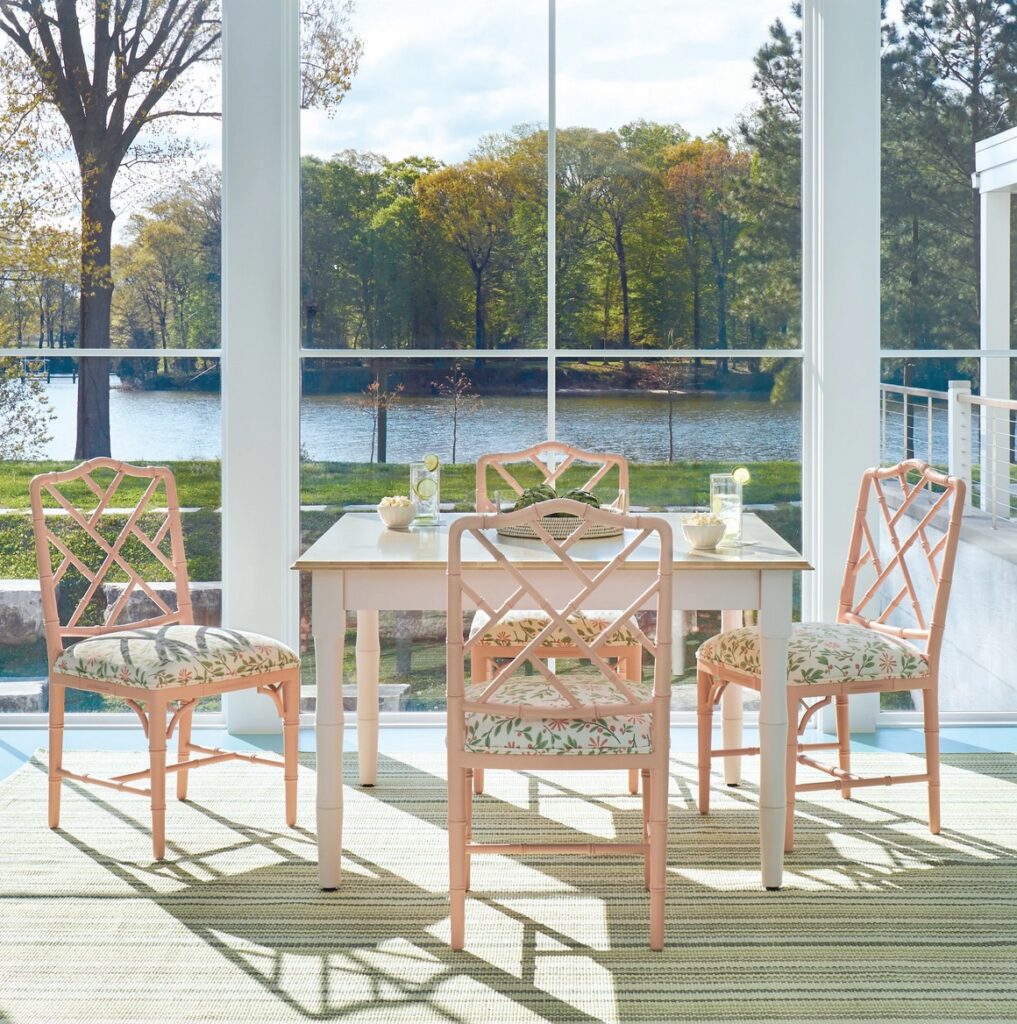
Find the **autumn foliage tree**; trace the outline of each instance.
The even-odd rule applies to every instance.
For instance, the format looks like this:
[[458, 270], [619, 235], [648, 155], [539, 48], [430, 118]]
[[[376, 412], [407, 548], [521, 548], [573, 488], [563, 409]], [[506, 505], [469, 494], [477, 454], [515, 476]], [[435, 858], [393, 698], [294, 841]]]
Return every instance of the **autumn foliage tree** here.
[[416, 193], [423, 218], [436, 224], [444, 235], [462, 254], [473, 276], [474, 314], [474, 339], [476, 350], [486, 348], [486, 306], [489, 280], [496, 259], [507, 242], [513, 207], [513, 190], [514, 176], [511, 166], [504, 161], [491, 158], [478, 157], [459, 164], [445, 167], [419, 179], [416, 184]]

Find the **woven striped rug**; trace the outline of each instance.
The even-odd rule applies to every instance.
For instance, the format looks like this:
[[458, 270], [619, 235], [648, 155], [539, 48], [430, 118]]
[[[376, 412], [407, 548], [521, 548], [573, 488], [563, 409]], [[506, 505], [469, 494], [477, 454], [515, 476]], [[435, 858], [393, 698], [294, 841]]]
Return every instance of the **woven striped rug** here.
[[[343, 887], [335, 894], [318, 892], [314, 865], [314, 759], [302, 764], [300, 827], [282, 828], [282, 775], [237, 765], [194, 773], [191, 804], [171, 803], [168, 817], [169, 857], [152, 863], [145, 801], [109, 791], [66, 785], [62, 831], [45, 828], [45, 773], [36, 759], [0, 785], [0, 1023], [27, 1024], [343, 1021], [395, 1024], [427, 1022], [752, 1021], [1014, 1021], [1017, 1017], [1017, 756], [969, 755], [948, 757], [944, 775], [944, 833], [936, 838], [927, 832], [923, 787], [863, 791], [850, 803], [828, 793], [801, 802], [797, 843], [781, 893], [765, 893], [758, 886], [754, 783], [718, 789], [709, 819], [694, 812], [692, 759], [674, 758], [666, 951], [653, 955], [646, 946], [648, 909], [639, 863], [631, 858], [477, 858], [468, 913], [468, 950], [456, 955], [447, 948], [445, 811], [441, 755], [383, 756], [377, 788], [347, 787]], [[625, 793], [623, 773], [491, 774], [477, 809], [477, 838], [631, 839], [638, 834], [639, 803]], [[67, 766], [96, 774], [130, 770], [137, 756], [72, 752]], [[869, 773], [920, 771], [918, 760], [906, 755], [859, 755], [857, 769]]]

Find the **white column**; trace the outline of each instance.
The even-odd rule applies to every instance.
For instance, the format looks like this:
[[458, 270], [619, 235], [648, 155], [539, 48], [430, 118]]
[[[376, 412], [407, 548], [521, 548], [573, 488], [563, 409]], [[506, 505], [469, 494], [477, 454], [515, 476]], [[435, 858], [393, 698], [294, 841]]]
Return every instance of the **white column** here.
[[971, 503], [972, 468], [972, 433], [971, 429], [972, 415], [972, 406], [965, 401], [971, 396], [971, 382], [967, 380], [950, 380], [948, 384], [948, 474], [964, 480], [967, 489], [966, 502]]
[[[297, 645], [298, 577], [288, 568], [298, 552], [298, 483], [299, 89], [298, 0], [223, 0], [223, 356], [222, 360], [223, 624], [257, 631]], [[227, 726], [234, 734], [277, 731], [279, 719], [269, 698], [245, 691], [225, 696]]]
[[[816, 569], [803, 580], [803, 618], [832, 620], [836, 613], [860, 475], [879, 458], [880, 306], [880, 0], [804, 0], [803, 11], [803, 552]], [[852, 712], [860, 717], [853, 727], [873, 727], [878, 697], [852, 699]]]
[[[1010, 193], [1006, 191], [981, 192], [981, 320], [980, 347], [984, 350], [1010, 350], [1010, 246], [1011, 238], [1010, 215]], [[1009, 517], [1009, 411], [982, 407], [980, 412], [981, 484], [981, 509], [992, 514]], [[983, 397], [1010, 399], [1010, 362], [1008, 358], [985, 356], [980, 361], [980, 393]]]

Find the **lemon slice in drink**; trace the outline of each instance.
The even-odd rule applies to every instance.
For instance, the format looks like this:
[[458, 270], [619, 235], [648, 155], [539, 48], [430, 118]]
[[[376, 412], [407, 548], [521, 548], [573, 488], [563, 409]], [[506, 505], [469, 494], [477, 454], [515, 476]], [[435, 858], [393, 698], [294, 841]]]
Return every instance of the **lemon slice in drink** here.
[[414, 489], [416, 495], [420, 500], [425, 501], [433, 497], [437, 491], [437, 482], [432, 478], [425, 477], [417, 482]]
[[740, 467], [735, 469], [732, 475], [734, 480], [739, 484], [744, 486], [751, 481], [751, 475], [749, 470], [745, 467]]
[[433, 473], [439, 468], [440, 460], [436, 454], [430, 453], [423, 457], [422, 461], [427, 471]]

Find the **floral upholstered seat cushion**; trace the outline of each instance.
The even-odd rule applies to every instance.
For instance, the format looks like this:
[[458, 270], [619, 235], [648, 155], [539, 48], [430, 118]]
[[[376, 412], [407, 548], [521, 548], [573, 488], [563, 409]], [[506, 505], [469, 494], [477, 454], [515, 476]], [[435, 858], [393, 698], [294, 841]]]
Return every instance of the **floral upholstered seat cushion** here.
[[255, 633], [197, 625], [171, 624], [161, 626], [122, 630], [80, 640], [63, 651], [55, 660], [53, 670], [58, 673], [123, 685], [151, 689], [211, 683], [297, 667], [298, 656], [283, 643]]
[[[466, 712], [466, 747], [467, 752], [520, 754], [643, 754], [651, 752], [651, 715], [647, 713], [615, 715], [608, 714], [592, 719], [523, 718], [511, 714], [487, 712]], [[569, 702], [541, 676], [513, 678], [495, 692], [491, 699], [499, 704], [530, 707], [565, 708]], [[625, 697], [602, 676], [582, 678], [563, 676], [572, 693], [582, 704], [603, 706], [607, 710], [613, 704], [625, 704]], [[652, 684], [630, 681], [628, 685], [641, 703], [652, 699]], [[478, 700], [487, 683], [466, 685], [466, 700]]]
[[[921, 678], [928, 675], [929, 669], [926, 655], [903, 640], [883, 635], [856, 624], [796, 624], [793, 628], [788, 650], [788, 682], [797, 685], [815, 685], [832, 682], [868, 681]], [[726, 666], [753, 676], [760, 675], [759, 633], [757, 627], [743, 627], [719, 634], [702, 644], [697, 653], [698, 660]]]
[[[475, 614], [471, 628], [471, 636], [482, 633], [479, 644], [485, 646], [518, 647], [524, 646], [547, 626], [550, 618], [540, 610], [514, 610], [505, 614], [493, 627], [487, 628], [490, 618], [486, 613], [479, 611]], [[619, 612], [605, 611], [581, 611], [568, 617], [568, 621], [584, 641], [592, 643], [618, 616]], [[640, 642], [635, 632], [624, 623], [608, 639], [608, 643], [618, 646], [637, 646]], [[544, 641], [544, 647], [573, 647], [574, 642], [570, 635], [560, 626], [556, 626]]]

